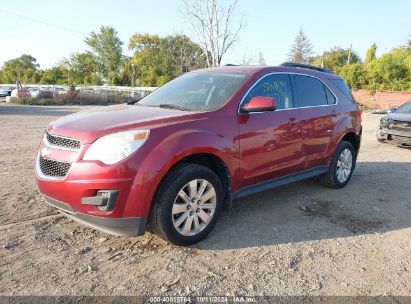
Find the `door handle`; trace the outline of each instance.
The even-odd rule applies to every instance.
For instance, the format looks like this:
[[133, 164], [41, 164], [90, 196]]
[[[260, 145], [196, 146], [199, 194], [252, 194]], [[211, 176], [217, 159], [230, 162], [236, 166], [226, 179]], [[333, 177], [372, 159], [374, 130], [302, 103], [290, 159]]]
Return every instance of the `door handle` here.
[[337, 116], [337, 112], [334, 110], [332, 110], [331, 115], [332, 117], [336, 117]]

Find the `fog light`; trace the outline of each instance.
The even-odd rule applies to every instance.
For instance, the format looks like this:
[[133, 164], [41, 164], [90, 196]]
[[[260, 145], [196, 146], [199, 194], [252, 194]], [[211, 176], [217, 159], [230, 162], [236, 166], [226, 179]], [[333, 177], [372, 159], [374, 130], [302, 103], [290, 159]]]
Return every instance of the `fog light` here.
[[118, 196], [118, 191], [116, 190], [99, 190], [96, 196], [92, 197], [87, 197], [81, 198], [81, 203], [85, 205], [92, 205], [96, 206], [99, 210], [105, 211], [109, 211], [113, 209], [117, 200]]

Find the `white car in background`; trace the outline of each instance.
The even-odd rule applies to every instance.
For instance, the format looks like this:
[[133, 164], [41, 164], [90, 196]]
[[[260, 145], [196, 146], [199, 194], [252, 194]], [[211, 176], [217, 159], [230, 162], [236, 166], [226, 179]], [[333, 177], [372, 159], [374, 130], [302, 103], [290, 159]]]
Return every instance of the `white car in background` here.
[[40, 89], [35, 87], [31, 88], [28, 89], [30, 93], [32, 99], [33, 98], [39, 98], [40, 94]]
[[54, 90], [54, 94], [61, 95], [67, 94], [67, 90], [65, 88], [61, 87], [55, 87]]

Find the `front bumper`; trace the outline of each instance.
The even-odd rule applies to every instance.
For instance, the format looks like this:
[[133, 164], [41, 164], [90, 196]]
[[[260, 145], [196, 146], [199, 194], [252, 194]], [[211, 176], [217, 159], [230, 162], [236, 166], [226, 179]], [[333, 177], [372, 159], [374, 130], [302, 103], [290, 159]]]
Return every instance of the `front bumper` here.
[[113, 235], [130, 237], [133, 236], [139, 236], [144, 234], [147, 222], [147, 218], [143, 217], [126, 217], [122, 218], [102, 217], [76, 212], [70, 205], [60, 201], [44, 196], [45, 202], [54, 207], [60, 210], [63, 214], [72, 219], [76, 221], [96, 229]]
[[[45, 198], [46, 202], [61, 210], [68, 216], [75, 220], [105, 232], [121, 236], [136, 236], [144, 233], [152, 199], [163, 174], [159, 172], [139, 172], [140, 160], [132, 157], [113, 165], [106, 165], [97, 161], [83, 161], [83, 156], [87, 148], [87, 144], [83, 144], [76, 150], [51, 144], [45, 135], [40, 143], [35, 165], [35, 179], [38, 190]], [[62, 169], [55, 162], [70, 164], [68, 170], [65, 166], [64, 174], [60, 174]], [[40, 157], [51, 162], [42, 166], [40, 162]], [[101, 195], [110, 194], [107, 201], [98, 195]], [[55, 139], [67, 139], [68, 138], [52, 135]]]
[[386, 137], [387, 142], [389, 142], [401, 145], [411, 145], [411, 132], [393, 130], [386, 127], [382, 127], [381, 130], [382, 132]]

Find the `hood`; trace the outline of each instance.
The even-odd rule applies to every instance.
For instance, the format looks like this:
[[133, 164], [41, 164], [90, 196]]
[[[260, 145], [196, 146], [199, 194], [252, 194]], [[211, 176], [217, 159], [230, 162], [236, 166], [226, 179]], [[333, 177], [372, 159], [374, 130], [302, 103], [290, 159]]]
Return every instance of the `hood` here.
[[83, 144], [92, 142], [99, 137], [116, 132], [124, 131], [132, 129], [145, 128], [149, 129], [195, 119], [194, 115], [200, 112], [183, 111], [166, 109], [155, 107], [122, 104], [113, 106], [95, 108], [68, 115], [50, 123], [48, 130], [51, 134], [72, 138], [78, 138]]
[[388, 119], [389, 120], [403, 121], [407, 122], [411, 122], [411, 114], [405, 113], [394, 112], [387, 115], [386, 116]]

